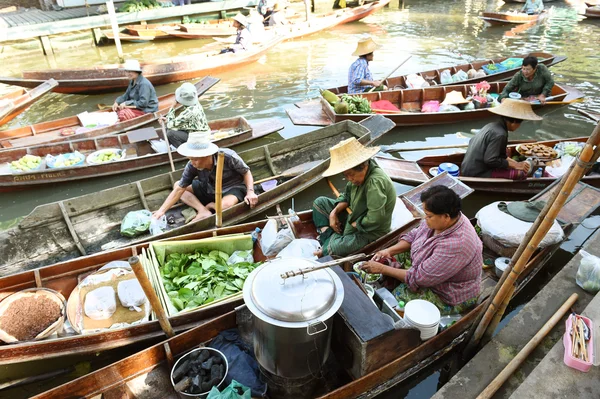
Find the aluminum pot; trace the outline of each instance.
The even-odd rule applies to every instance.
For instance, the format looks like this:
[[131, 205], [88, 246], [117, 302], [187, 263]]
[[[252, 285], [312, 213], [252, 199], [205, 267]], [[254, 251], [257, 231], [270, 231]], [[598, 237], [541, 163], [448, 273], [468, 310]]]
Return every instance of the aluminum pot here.
[[334, 315], [341, 306], [344, 295], [342, 282], [332, 269], [324, 269], [283, 280], [281, 274], [288, 271], [301, 269], [320, 265], [316, 261], [305, 259], [277, 259], [266, 263], [253, 271], [246, 280], [243, 288], [244, 300], [248, 308], [253, 314], [253, 325], [254, 335], [253, 339], [255, 356], [262, 367], [272, 374], [286, 378], [300, 378], [312, 375], [318, 375], [320, 369], [327, 359], [329, 351]]

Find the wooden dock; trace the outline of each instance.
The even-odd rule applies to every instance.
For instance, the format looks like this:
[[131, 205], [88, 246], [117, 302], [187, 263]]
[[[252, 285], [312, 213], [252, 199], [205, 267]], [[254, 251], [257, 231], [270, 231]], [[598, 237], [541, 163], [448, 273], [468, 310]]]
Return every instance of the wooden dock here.
[[78, 18], [87, 17], [91, 15], [97, 15], [95, 9], [98, 7], [90, 7], [90, 9], [82, 8], [67, 9], [59, 11], [44, 11], [35, 9], [24, 11], [18, 11], [0, 14], [0, 29], [4, 29], [18, 27], [28, 25], [33, 25]]

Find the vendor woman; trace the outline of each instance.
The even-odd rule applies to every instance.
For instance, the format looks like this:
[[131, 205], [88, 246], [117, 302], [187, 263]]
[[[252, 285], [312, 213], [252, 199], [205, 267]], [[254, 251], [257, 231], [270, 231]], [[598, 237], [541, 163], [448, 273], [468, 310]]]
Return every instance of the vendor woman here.
[[379, 147], [365, 147], [354, 137], [341, 142], [330, 149], [331, 159], [329, 168], [323, 173], [324, 177], [331, 176], [342, 173], [348, 182], [344, 193], [336, 199], [325, 197], [318, 197], [313, 204], [313, 221], [319, 232], [319, 239], [323, 250], [317, 251], [316, 256], [333, 255], [344, 256], [357, 251], [389, 232], [391, 227], [392, 214], [396, 203], [396, 193], [390, 178], [371, 158], [379, 151]]
[[350, 94], [361, 93], [373, 87], [379, 87], [382, 83], [381, 81], [373, 80], [368, 64], [373, 60], [374, 56], [373, 52], [381, 47], [381, 46], [375, 43], [371, 37], [360, 41], [359, 40], [356, 51], [351, 55], [360, 57], [350, 66], [348, 74], [348, 93]]
[[182, 105], [182, 110], [176, 117], [175, 107], [171, 108], [165, 117], [161, 117], [160, 121], [166, 124], [168, 141], [172, 145], [177, 148], [187, 141], [190, 132], [211, 132], [203, 108], [199, 102], [196, 88], [192, 83], [186, 82], [181, 85], [175, 92], [175, 98], [177, 103]]
[[158, 99], [154, 88], [151, 82], [142, 75], [142, 70], [140, 64], [137, 60], [126, 60], [124, 68], [130, 81], [125, 93], [117, 98], [112, 106], [112, 110], [116, 112], [120, 121], [126, 121], [143, 115], [148, 113], [152, 113], [158, 111]]
[[524, 58], [522, 65], [521, 70], [517, 72], [505, 87], [499, 97], [500, 101], [506, 98], [513, 92], [520, 94], [520, 98], [530, 101], [538, 100], [545, 105], [546, 98], [550, 96], [554, 85], [554, 80], [548, 68], [543, 64], [538, 64], [538, 59], [534, 56], [529, 56]]
[[[400, 284], [392, 291], [397, 300], [407, 302], [413, 299], [423, 299], [433, 303], [439, 308], [442, 315], [462, 313], [476, 305], [480, 292], [482, 263], [482, 243], [468, 218], [461, 213], [461, 199], [454, 191], [444, 186], [434, 186], [425, 191], [421, 195], [425, 216], [419, 227], [400, 237], [399, 242], [390, 248], [377, 252], [371, 260], [361, 267], [369, 273], [382, 274], [396, 280]], [[409, 251], [413, 265], [406, 271], [392, 256]]]

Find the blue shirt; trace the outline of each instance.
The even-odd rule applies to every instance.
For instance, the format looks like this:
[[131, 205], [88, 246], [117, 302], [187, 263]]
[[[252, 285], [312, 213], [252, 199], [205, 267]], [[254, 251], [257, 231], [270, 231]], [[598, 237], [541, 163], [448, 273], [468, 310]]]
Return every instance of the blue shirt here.
[[540, 13], [544, 10], [544, 5], [542, 0], [527, 0], [524, 5], [522, 9], [522, 11], [529, 12]]
[[154, 88], [150, 81], [140, 74], [135, 80], [130, 81], [127, 89], [125, 93], [117, 98], [116, 101], [119, 105], [123, 103], [126, 105], [132, 105], [145, 113], [157, 112], [159, 102]]
[[372, 86], [360, 86], [360, 82], [363, 80], [372, 80], [372, 76], [369, 70], [367, 61], [365, 58], [359, 57], [350, 67], [348, 74], [348, 93], [350, 94], [361, 93], [369, 89]]

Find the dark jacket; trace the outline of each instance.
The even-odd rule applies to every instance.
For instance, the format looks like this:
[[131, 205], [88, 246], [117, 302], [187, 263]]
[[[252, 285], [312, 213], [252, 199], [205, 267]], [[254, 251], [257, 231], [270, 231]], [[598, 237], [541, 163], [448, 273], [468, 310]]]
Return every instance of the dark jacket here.
[[140, 74], [135, 80], [130, 82], [125, 93], [117, 98], [116, 101], [119, 104], [125, 103], [125, 105], [132, 105], [136, 108], [146, 113], [156, 112], [158, 109], [158, 99], [154, 88], [150, 81]]
[[508, 141], [508, 131], [504, 119], [499, 121], [487, 124], [470, 140], [468, 148], [461, 166], [460, 174], [463, 176], [476, 177], [491, 177], [492, 169], [508, 169], [508, 162], [506, 153]]

